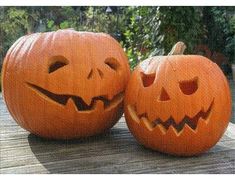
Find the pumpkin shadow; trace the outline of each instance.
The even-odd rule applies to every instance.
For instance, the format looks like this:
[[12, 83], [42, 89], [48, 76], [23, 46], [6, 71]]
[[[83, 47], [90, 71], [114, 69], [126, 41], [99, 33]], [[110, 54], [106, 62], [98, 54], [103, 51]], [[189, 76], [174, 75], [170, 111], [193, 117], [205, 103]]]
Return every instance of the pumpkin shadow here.
[[[102, 134], [86, 138], [69, 140], [53, 140], [47, 139], [31, 134], [28, 135], [28, 140], [30, 148], [41, 165], [45, 168], [48, 173], [57, 174], [75, 173], [90, 174], [116, 174], [131, 173], [127, 166], [131, 163], [133, 169], [141, 170], [139, 164], [144, 167], [150, 169], [152, 165], [148, 163], [148, 159], [157, 160], [161, 159], [164, 160], [177, 159], [174, 157], [146, 148], [138, 143], [130, 133], [127, 128], [121, 128], [115, 127], [110, 130]], [[45, 170], [39, 168], [39, 172], [45, 173]], [[158, 166], [157, 162], [155, 166]]]
[[[102, 158], [106, 158], [110, 154], [121, 153], [122, 150], [119, 149], [120, 146], [125, 146], [129, 144], [132, 140], [121, 138], [122, 134], [127, 134], [128, 129], [119, 128], [115, 128], [115, 127], [110, 130], [98, 135], [90, 137], [78, 139], [68, 140], [54, 140], [42, 138], [33, 134], [28, 134], [28, 140], [31, 150], [37, 159], [44, 168], [50, 173], [56, 174], [59, 173], [92, 173], [91, 171], [85, 171], [89, 168], [94, 168], [105, 165], [105, 163], [112, 163], [112, 161], [115, 161], [115, 157], [111, 158], [105, 162], [104, 162]], [[94, 172], [95, 173], [106, 173], [104, 172], [98, 172]], [[107, 173], [112, 173], [114, 172], [105, 172]]]
[[[139, 171], [143, 165], [147, 170], [153, 169], [153, 164], [149, 164], [149, 160], [158, 162], [159, 161], [163, 162], [168, 161], [178, 161], [179, 157], [158, 152], [145, 147], [136, 141], [127, 128], [114, 128], [102, 134], [86, 138], [69, 140], [53, 140], [42, 138], [32, 134], [28, 135], [29, 146], [37, 159], [49, 173], [56, 174], [60, 173], [64, 174], [67, 173], [100, 174], [98, 173], [106, 174], [113, 173], [113, 174], [132, 173], [127, 167], [130, 162], [132, 164], [132, 168]], [[157, 169], [163, 165], [154, 162], [154, 169]], [[186, 159], [184, 156], [181, 160]], [[156, 171], [155, 173], [160, 173]]]

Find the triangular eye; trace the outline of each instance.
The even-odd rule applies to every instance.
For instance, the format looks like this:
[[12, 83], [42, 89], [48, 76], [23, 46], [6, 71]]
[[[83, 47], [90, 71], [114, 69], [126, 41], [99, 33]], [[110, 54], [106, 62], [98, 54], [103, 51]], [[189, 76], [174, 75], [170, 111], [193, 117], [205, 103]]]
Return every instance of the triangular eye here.
[[51, 73], [67, 65], [68, 63], [68, 61], [65, 57], [61, 56], [53, 56], [55, 57], [51, 58], [51, 62], [48, 69], [48, 72]]
[[187, 95], [190, 95], [196, 92], [198, 88], [198, 77], [196, 77], [190, 80], [181, 81], [179, 82], [179, 86], [182, 92]]
[[142, 82], [144, 87], [148, 87], [153, 84], [153, 83], [155, 79], [156, 74], [154, 73], [150, 74], [146, 74], [142, 72], [141, 71], [141, 76]]

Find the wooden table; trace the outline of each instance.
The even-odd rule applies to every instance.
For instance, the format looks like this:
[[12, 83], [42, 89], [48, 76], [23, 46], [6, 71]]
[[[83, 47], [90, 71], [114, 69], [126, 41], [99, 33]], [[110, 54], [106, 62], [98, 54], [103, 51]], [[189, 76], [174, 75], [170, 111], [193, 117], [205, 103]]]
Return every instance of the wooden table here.
[[[0, 95], [0, 173], [235, 173], [235, 125], [231, 123], [222, 139], [208, 152], [197, 157], [184, 158], [171, 156], [147, 149], [137, 143], [127, 128], [123, 116], [117, 125], [108, 132], [102, 135], [81, 140], [59, 141], [46, 140], [35, 136], [22, 129], [17, 125], [9, 114], [3, 101]], [[233, 81], [229, 83], [234, 87]], [[234, 99], [234, 88], [232, 89]], [[234, 119], [234, 111], [233, 113], [233, 121]]]

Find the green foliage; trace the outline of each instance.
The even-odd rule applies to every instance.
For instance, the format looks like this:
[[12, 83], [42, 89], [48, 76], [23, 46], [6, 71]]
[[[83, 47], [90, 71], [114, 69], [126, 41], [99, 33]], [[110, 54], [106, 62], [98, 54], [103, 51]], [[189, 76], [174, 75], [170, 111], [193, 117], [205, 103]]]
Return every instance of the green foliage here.
[[53, 29], [54, 25], [54, 21], [52, 20], [48, 20], [47, 22], [47, 26], [49, 29]]
[[195, 46], [202, 40], [205, 30], [202, 23], [201, 16], [199, 8], [191, 7], [129, 7], [126, 11], [126, 16], [129, 17], [129, 22], [127, 22], [127, 27], [124, 33], [125, 38], [123, 42], [125, 48], [132, 68], [140, 61], [150, 56], [168, 54], [168, 53], [176, 42], [181, 41], [185, 42], [187, 45], [187, 52], [192, 53]]
[[125, 12], [126, 16], [130, 18], [126, 20], [126, 27], [124, 33], [123, 32], [124, 37], [122, 43], [125, 49], [130, 62], [131, 68], [134, 68], [140, 61], [145, 59], [153, 54], [153, 51], [155, 54], [159, 54], [162, 52], [162, 48], [158, 48], [163, 38], [163, 36], [159, 34], [159, 28], [160, 24], [158, 20], [158, 18], [159, 12], [158, 7], [128, 7]]
[[163, 35], [164, 35], [164, 39], [162, 45], [165, 51], [165, 53], [168, 53], [171, 49], [174, 44], [178, 41], [182, 41], [186, 43], [187, 47], [186, 52], [191, 53], [192, 53], [195, 46], [196, 45], [201, 41], [205, 32], [201, 19], [200, 9], [199, 9], [195, 7], [160, 7], [159, 12], [160, 10], [160, 15], [159, 19], [161, 23], [160, 30]]
[[224, 54], [229, 58], [231, 62], [234, 62], [235, 58], [234, 59], [235, 53], [235, 19], [234, 8], [232, 7], [206, 7], [203, 9], [204, 19], [204, 23], [208, 31], [206, 35], [205, 42], [205, 43], [209, 45], [209, 48], [213, 51], [215, 51], [220, 52]]
[[226, 34], [227, 34], [225, 38], [226, 38], [225, 49], [225, 53], [229, 58], [232, 63], [235, 63], [235, 15], [233, 15], [233, 16], [230, 20], [229, 18], [228, 24], [228, 28]]
[[31, 33], [35, 31], [34, 27], [35, 27], [37, 22], [39, 19], [39, 14], [35, 9], [35, 7], [30, 8], [28, 7], [0, 7], [0, 61], [2, 65], [3, 56], [4, 57], [7, 51], [14, 42], [15, 41], [20, 37], [26, 34], [27, 34]]

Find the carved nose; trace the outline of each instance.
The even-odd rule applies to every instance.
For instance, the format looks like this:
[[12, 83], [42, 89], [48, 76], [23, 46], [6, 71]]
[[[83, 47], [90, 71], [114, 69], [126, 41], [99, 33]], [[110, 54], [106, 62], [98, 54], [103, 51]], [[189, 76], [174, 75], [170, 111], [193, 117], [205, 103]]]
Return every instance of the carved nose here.
[[93, 70], [95, 69], [91, 69], [87, 77], [87, 79], [91, 79], [95, 77], [96, 76], [97, 76], [102, 79], [104, 75], [102, 71], [101, 70], [97, 68], [98, 69]]
[[170, 100], [170, 97], [167, 92], [163, 87], [161, 90], [161, 92], [159, 97], [159, 101], [166, 101]]

